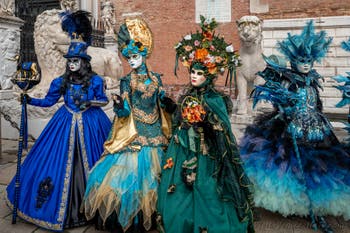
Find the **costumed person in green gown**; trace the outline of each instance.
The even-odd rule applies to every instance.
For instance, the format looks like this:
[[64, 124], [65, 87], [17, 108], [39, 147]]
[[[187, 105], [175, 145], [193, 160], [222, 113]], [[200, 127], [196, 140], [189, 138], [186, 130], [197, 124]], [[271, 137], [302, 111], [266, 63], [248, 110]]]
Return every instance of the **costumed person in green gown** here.
[[216, 20], [208, 21], [201, 15], [201, 25], [202, 31], [185, 36], [176, 47], [176, 54], [184, 66], [188, 68], [190, 75], [191, 85], [184, 95], [179, 99], [176, 111], [173, 115], [173, 134], [166, 155], [163, 160], [161, 181], [159, 190], [158, 213], [157, 218], [160, 232], [173, 233], [195, 233], [199, 232], [228, 233], [254, 233], [252, 214], [253, 203], [250, 182], [244, 171], [234, 136], [232, 132], [229, 118], [232, 108], [232, 103], [229, 97], [217, 91], [214, 87], [214, 81], [219, 73], [223, 73], [227, 67], [231, 75], [239, 64], [239, 55], [233, 51], [233, 46], [228, 44], [220, 37], [214, 35], [214, 29], [217, 25]]
[[120, 232], [144, 232], [152, 228], [152, 220], [156, 210], [157, 192], [161, 170], [160, 163], [171, 132], [166, 111], [170, 111], [167, 106], [171, 106], [172, 101], [166, 97], [162, 88], [161, 75], [150, 71], [146, 64], [146, 57], [151, 53], [152, 43], [152, 35], [146, 23], [140, 19], [126, 19], [118, 34], [118, 43], [122, 54], [127, 60], [132, 70], [129, 74], [122, 78], [120, 84], [120, 95], [114, 95], [114, 112], [116, 113], [112, 128], [108, 138], [104, 145], [105, 149], [105, 154], [92, 169], [89, 177], [85, 195], [83, 208], [88, 219], [96, 218], [96, 228]]

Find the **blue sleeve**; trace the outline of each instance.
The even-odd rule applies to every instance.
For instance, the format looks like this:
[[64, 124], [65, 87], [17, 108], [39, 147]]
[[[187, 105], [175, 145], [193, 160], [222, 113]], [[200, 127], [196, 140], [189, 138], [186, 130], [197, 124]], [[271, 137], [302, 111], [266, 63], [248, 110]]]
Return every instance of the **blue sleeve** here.
[[61, 96], [60, 89], [63, 78], [57, 78], [52, 81], [48, 92], [45, 97], [45, 98], [42, 99], [32, 98], [29, 104], [31, 105], [43, 107], [48, 107], [52, 106], [57, 103]]
[[105, 90], [106, 90], [106, 85], [104, 81], [104, 79], [99, 76], [94, 76], [93, 80], [92, 81], [93, 88], [94, 94], [94, 98], [93, 102], [105, 103], [106, 105], [108, 102], [108, 98], [107, 98]]

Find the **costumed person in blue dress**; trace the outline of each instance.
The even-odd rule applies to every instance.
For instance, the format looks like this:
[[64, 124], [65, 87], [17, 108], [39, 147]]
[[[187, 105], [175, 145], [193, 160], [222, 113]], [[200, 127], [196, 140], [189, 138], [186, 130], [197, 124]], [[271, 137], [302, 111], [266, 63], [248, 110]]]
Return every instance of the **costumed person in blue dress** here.
[[[346, 72], [347, 76], [339, 75], [333, 78], [339, 83], [343, 83], [345, 84], [341, 85], [335, 87], [340, 90], [342, 93], [342, 99], [338, 104], [337, 102], [336, 107], [340, 107], [339, 108], [344, 106], [349, 105], [349, 112], [347, 121], [345, 129], [346, 129], [349, 134], [350, 132], [350, 72]], [[341, 47], [346, 51], [350, 52], [350, 38], [348, 41], [344, 41], [341, 43]], [[347, 150], [350, 154], [350, 135], [348, 135], [345, 139], [344, 143]]]
[[160, 165], [170, 134], [169, 117], [166, 111], [172, 112], [168, 107], [173, 102], [165, 95], [162, 85], [161, 75], [149, 70], [146, 64], [146, 57], [151, 54], [152, 42], [152, 35], [146, 23], [140, 18], [126, 19], [120, 28], [118, 36], [118, 42], [121, 53], [127, 59], [132, 71], [120, 80], [120, 95], [114, 95], [114, 107], [115, 117], [111, 131], [107, 140], [104, 145], [105, 152], [102, 158], [96, 163], [89, 176], [83, 208], [88, 219], [95, 218], [97, 229], [110, 230], [114, 232], [144, 232], [151, 229], [153, 217], [156, 210], [157, 192], [161, 170]]
[[[26, 96], [30, 105], [42, 107], [50, 107], [57, 103], [60, 97], [64, 97], [64, 103], [54, 115], [42, 132], [21, 166], [21, 193], [18, 205], [18, 216], [29, 222], [50, 230], [61, 231], [65, 228], [80, 226], [87, 223], [85, 216], [79, 211], [85, 190], [88, 173], [103, 152], [103, 144], [111, 127], [111, 122], [101, 108], [108, 103], [105, 91], [104, 79], [91, 70], [90, 57], [87, 53], [88, 43], [81, 41], [75, 41], [70, 44], [68, 52], [64, 56], [67, 60], [66, 70], [64, 74], [52, 81], [47, 95], [42, 100]], [[7, 204], [13, 208], [15, 184], [14, 178], [7, 188]], [[89, 15], [85, 12], [78, 12], [69, 16], [74, 21], [83, 22]], [[88, 37], [92, 27], [89, 22], [84, 30], [84, 36]]]
[[252, 185], [244, 172], [235, 138], [231, 130], [230, 115], [232, 111], [232, 104], [230, 97], [216, 90], [214, 86], [214, 80], [228, 68], [229, 75], [234, 73], [236, 66], [240, 64], [238, 54], [233, 51], [233, 46], [226, 43], [223, 38], [215, 35], [214, 30], [218, 24], [214, 19], [210, 21], [201, 16], [201, 25], [202, 31], [185, 36], [176, 47], [176, 68], [178, 59], [187, 67], [190, 74], [190, 86], [186, 91], [184, 95], [179, 98], [176, 111], [173, 116], [173, 127], [174, 131], [165, 157], [163, 161], [161, 181], [159, 190], [158, 217], [159, 231], [169, 233], [203, 233], [207, 232], [224, 233], [255, 233], [252, 219], [253, 197], [251, 191]]
[[253, 93], [254, 104], [261, 100], [270, 101], [274, 107], [274, 112], [266, 113], [258, 117], [253, 125], [247, 127], [245, 134], [240, 143], [241, 154], [248, 176], [255, 185], [255, 193], [254, 198], [256, 206], [280, 213], [284, 216], [293, 215], [310, 216], [313, 230], [320, 227], [323, 232], [331, 233], [333, 231], [323, 216], [327, 215], [342, 216], [346, 219], [350, 219], [350, 158], [333, 133], [331, 124], [322, 112], [322, 104], [318, 91], [322, 88], [321, 84], [322, 76], [313, 69], [314, 62], [320, 62], [326, 54], [332, 39], [327, 37], [324, 31], [315, 33], [313, 21], [309, 21], [300, 35], [289, 35], [284, 41], [277, 43], [280, 50], [290, 62], [290, 68], [286, 67], [277, 56], [264, 57], [267, 64], [266, 69], [258, 74], [265, 79], [266, 83], [256, 87]]

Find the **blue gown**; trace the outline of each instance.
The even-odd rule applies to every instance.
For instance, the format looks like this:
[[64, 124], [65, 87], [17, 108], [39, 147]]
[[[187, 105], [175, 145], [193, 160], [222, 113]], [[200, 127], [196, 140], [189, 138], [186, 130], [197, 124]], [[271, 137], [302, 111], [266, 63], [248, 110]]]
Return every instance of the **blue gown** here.
[[[159, 99], [158, 95], [162, 89], [162, 85], [160, 75], [152, 72], [152, 77], [147, 80], [139, 80], [130, 74], [121, 79], [120, 85], [122, 98], [127, 105], [125, 109], [129, 106], [131, 111], [131, 115], [122, 117], [116, 117], [113, 124], [110, 135], [105, 144], [107, 151], [106, 155], [99, 160], [93, 168], [90, 173], [85, 195], [84, 200], [85, 213], [88, 219], [91, 219], [98, 214], [105, 224], [107, 223], [107, 228], [121, 228], [125, 231], [131, 227], [149, 230], [152, 224], [152, 215], [155, 211], [157, 199], [157, 191], [160, 175], [160, 166], [163, 155], [163, 148], [167, 145], [168, 141], [162, 130], [162, 125], [161, 110], [158, 103]], [[124, 130], [117, 127], [120, 123], [127, 121], [128, 132], [136, 131], [134, 135], [124, 144], [123, 139], [116, 143], [112, 136]]]
[[[81, 111], [78, 102], [88, 101], [105, 103], [109, 102], [104, 92], [104, 80], [95, 74], [91, 79], [87, 90], [83, 90], [81, 84], [69, 84], [64, 96], [64, 104], [54, 115], [42, 132], [21, 166], [21, 184], [20, 197], [18, 205], [18, 215], [25, 220], [47, 229], [61, 232], [64, 228], [82, 225], [87, 222], [79, 212], [80, 206], [85, 189], [88, 172], [98, 159], [103, 151], [103, 144], [108, 135], [111, 125], [110, 120], [100, 107], [90, 107], [85, 110]], [[52, 81], [49, 91], [44, 99], [31, 98], [30, 105], [45, 107], [53, 106], [61, 97], [60, 88], [64, 78], [60, 77]], [[11, 209], [14, 201], [15, 179], [7, 186], [7, 203]]]
[[312, 212], [318, 216], [330, 215], [337, 216], [342, 216], [346, 219], [350, 219], [350, 156], [339, 142], [333, 132], [331, 124], [322, 112], [322, 103], [319, 96], [320, 81], [322, 77], [313, 69], [307, 74], [302, 74], [289, 69], [271, 65], [258, 74], [266, 80], [265, 84], [256, 88], [254, 97], [256, 101], [260, 99], [271, 101], [276, 108], [274, 112], [265, 114], [257, 118], [255, 123], [247, 128], [245, 134], [240, 143], [241, 154], [247, 174], [255, 185], [255, 192], [254, 199], [257, 207], [262, 207], [271, 211], [278, 212], [285, 216], [290, 215], [308, 216]]

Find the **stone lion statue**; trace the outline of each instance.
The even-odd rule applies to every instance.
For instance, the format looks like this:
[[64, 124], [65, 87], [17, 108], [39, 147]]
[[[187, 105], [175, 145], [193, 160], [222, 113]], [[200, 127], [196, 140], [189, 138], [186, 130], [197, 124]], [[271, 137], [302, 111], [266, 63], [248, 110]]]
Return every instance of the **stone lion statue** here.
[[261, 84], [264, 82], [262, 78], [257, 76], [256, 73], [264, 69], [266, 64], [262, 57], [262, 50], [261, 46], [262, 36], [262, 21], [258, 17], [249, 15], [241, 17], [236, 23], [237, 24], [241, 46], [239, 52], [242, 61], [242, 65], [238, 71], [237, 79], [238, 97], [238, 105], [237, 114], [242, 115], [247, 113], [248, 96], [254, 85]]
[[[66, 33], [62, 30], [59, 15], [59, 13], [63, 10], [53, 9], [42, 12], [44, 13], [38, 15], [34, 26], [34, 38], [35, 50], [40, 68], [41, 68], [41, 81], [35, 89], [36, 90], [46, 90], [53, 79], [63, 74], [65, 70], [66, 60], [63, 56], [67, 51], [70, 43], [70, 39]], [[94, 71], [105, 78], [107, 83], [107, 88], [113, 88], [117, 87], [117, 79], [122, 76], [122, 64], [117, 51], [113, 51], [103, 48], [91, 47], [88, 48], [88, 54], [92, 57], [91, 64]]]

